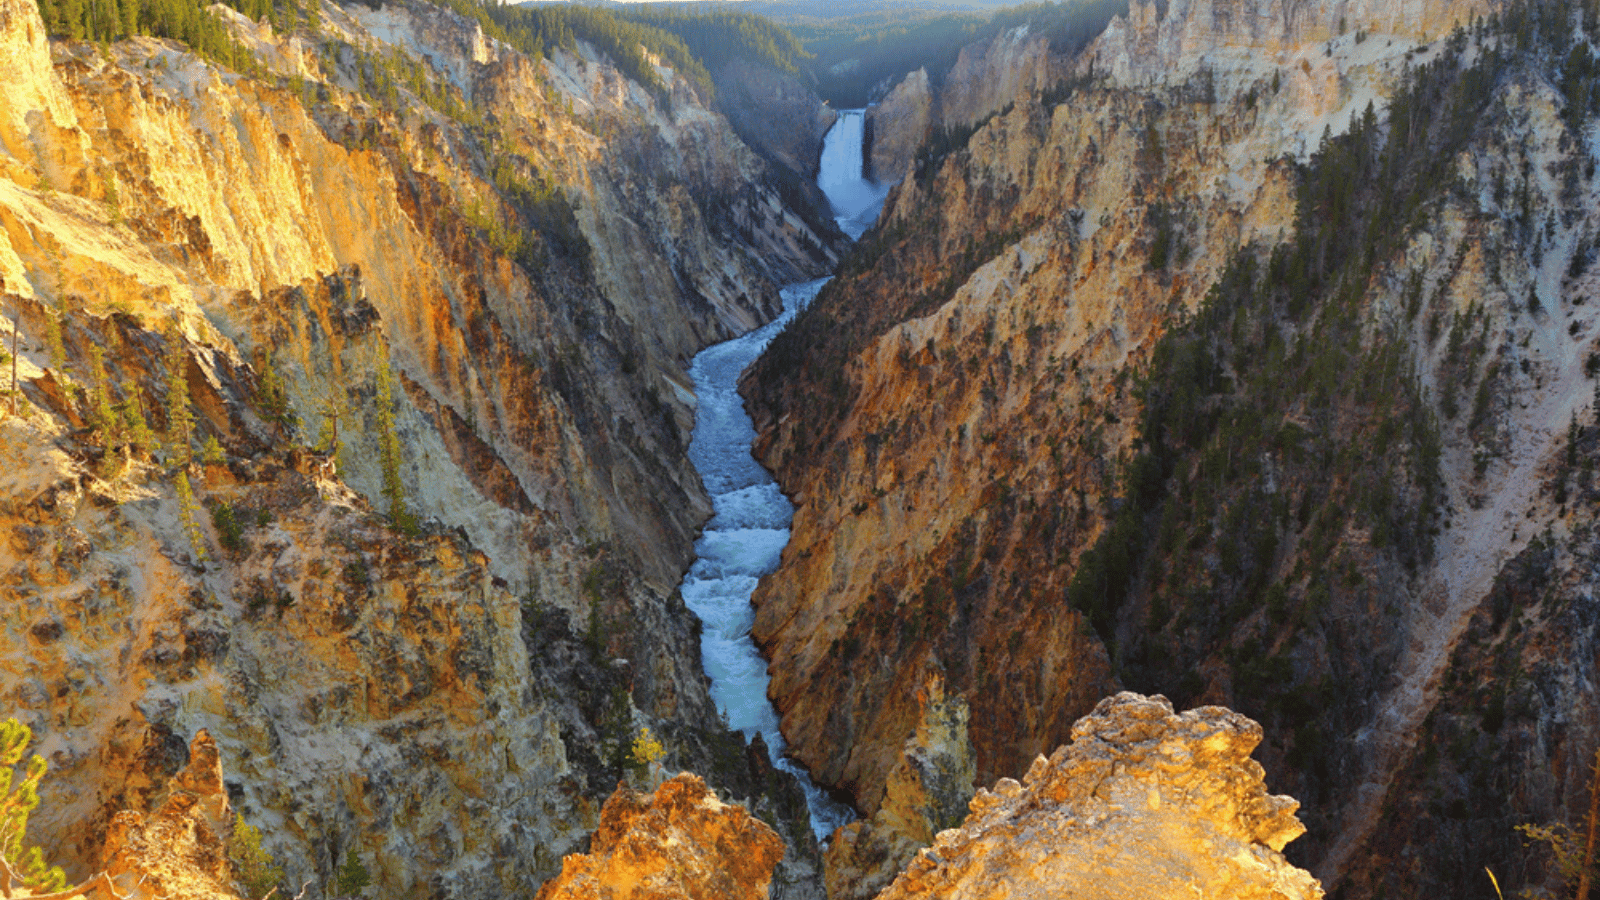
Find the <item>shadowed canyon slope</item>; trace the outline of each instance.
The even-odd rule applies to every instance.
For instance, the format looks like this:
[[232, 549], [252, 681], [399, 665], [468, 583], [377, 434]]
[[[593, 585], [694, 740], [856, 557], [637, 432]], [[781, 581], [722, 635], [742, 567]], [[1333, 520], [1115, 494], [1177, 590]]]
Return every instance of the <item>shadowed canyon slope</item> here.
[[686, 363], [698, 349], [772, 317], [779, 285], [827, 272], [842, 240], [832, 226], [785, 204], [777, 173], [673, 70], [658, 66], [659, 92], [630, 80], [585, 43], [533, 60], [486, 36], [478, 22], [424, 3], [320, 8], [319, 31], [286, 34], [217, 8], [263, 69], [245, 78], [169, 42], [140, 36], [106, 46], [48, 41], [32, 1], [0, 3], [0, 50], [9, 82], [0, 102], [0, 260], [5, 312], [20, 320], [21, 414], [0, 420], [1, 697], [33, 729], [52, 770], [30, 834], [73, 870], [90, 870], [116, 813], [146, 812], [186, 761], [188, 738], [204, 727], [220, 749], [234, 803], [288, 868], [286, 882], [325, 884], [350, 849], [366, 859], [384, 896], [513, 896], [555, 873], [563, 854], [583, 845], [642, 725], [668, 738], [672, 764], [698, 769], [740, 797], [770, 793], [708, 701], [693, 619], [673, 592], [710, 505], [685, 454], [694, 409]]
[[[1594, 99], [1585, 49], [1596, 17], [1560, 4], [1136, 3], [1077, 58], [1052, 63], [1071, 75], [1051, 90], [1030, 90], [947, 122], [910, 162], [876, 232], [745, 380], [766, 460], [799, 507], [782, 566], [758, 591], [757, 638], [773, 657], [773, 696], [796, 756], [873, 813], [919, 719], [914, 690], [932, 671], [968, 703], [979, 784], [1013, 774], [1066, 738], [1071, 722], [1118, 685], [1237, 708], [1266, 726], [1261, 756], [1274, 784], [1305, 802], [1309, 832], [1288, 853], [1350, 896], [1481, 892], [1485, 863], [1514, 884], [1556, 883], [1536, 848], [1523, 848], [1517, 823], [1579, 820], [1587, 804], [1587, 762], [1596, 743], [1592, 546], [1588, 450], [1593, 444]], [[978, 51], [1041, 67], [1026, 35]]]

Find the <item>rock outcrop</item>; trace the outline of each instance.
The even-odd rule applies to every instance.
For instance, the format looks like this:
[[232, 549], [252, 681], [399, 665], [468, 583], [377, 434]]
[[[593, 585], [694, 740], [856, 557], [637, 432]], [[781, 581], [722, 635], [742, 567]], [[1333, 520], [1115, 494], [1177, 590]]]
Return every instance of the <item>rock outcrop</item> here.
[[1166, 698], [1124, 693], [1104, 700], [1074, 726], [1072, 743], [1036, 760], [1021, 783], [1007, 778], [972, 800], [971, 813], [959, 827], [945, 830], [879, 898], [883, 900], [993, 900], [1021, 896], [1073, 897], [1083, 900], [1186, 900], [1195, 896], [1251, 900], [1316, 900], [1324, 895], [1315, 878], [1285, 861], [1281, 849], [1305, 830], [1293, 813], [1299, 805], [1292, 798], [1267, 794], [1261, 767], [1249, 757], [1262, 738], [1259, 724], [1223, 708], [1206, 707], [1175, 715]]
[[170, 782], [167, 796], [148, 818], [135, 811], [124, 811], [113, 818], [102, 855], [107, 873], [122, 886], [135, 886], [146, 895], [178, 900], [237, 900], [227, 842], [234, 826], [216, 743], [202, 730], [189, 745], [189, 762]]
[[853, 822], [835, 832], [824, 854], [826, 886], [829, 900], [869, 900], [890, 883], [922, 847], [932, 844], [935, 834], [959, 823], [975, 790], [976, 766], [968, 733], [968, 709], [962, 697], [946, 695], [941, 677], [931, 674], [916, 695], [921, 712], [916, 732], [906, 740], [900, 764], [889, 774], [883, 806], [868, 820]]
[[730, 900], [765, 900], [774, 868], [783, 854], [783, 841], [767, 826], [743, 808], [720, 802], [698, 776], [683, 772], [646, 795], [621, 784], [605, 805], [589, 853], [569, 855], [563, 862], [560, 875], [543, 885], [535, 900], [702, 900], [715, 897]]
[[866, 163], [868, 176], [881, 182], [902, 180], [909, 174], [917, 152], [929, 135], [936, 121], [936, 105], [927, 70], [920, 68], [906, 76], [877, 104], [867, 109], [865, 126], [869, 138]]
[[871, 176], [881, 181], [896, 181], [907, 175], [920, 146], [938, 130], [959, 131], [970, 128], [1017, 101], [1043, 93], [1068, 75], [1073, 62], [1069, 55], [1054, 51], [1050, 39], [1025, 25], [1005, 30], [992, 38], [962, 48], [953, 66], [938, 79], [937, 89], [925, 68], [907, 74], [880, 102], [868, 109], [867, 122], [872, 135], [869, 162]]

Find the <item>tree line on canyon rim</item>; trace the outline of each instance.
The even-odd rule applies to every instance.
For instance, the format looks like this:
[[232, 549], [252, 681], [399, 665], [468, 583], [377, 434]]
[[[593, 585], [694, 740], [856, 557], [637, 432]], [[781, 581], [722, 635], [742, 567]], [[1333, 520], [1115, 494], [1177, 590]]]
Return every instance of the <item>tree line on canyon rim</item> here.
[[[1405, 320], [1376, 328], [1360, 306], [1367, 285], [1389, 274], [1404, 243], [1433, 220], [1445, 198], [1469, 190], [1453, 174], [1456, 159], [1490, 111], [1496, 82], [1529, 69], [1557, 83], [1569, 101], [1563, 115], [1576, 125], [1600, 110], [1593, 54], [1567, 29], [1561, 4], [1522, 3], [1449, 38], [1443, 56], [1412, 69], [1390, 102], [1387, 128], [1379, 128], [1370, 106], [1345, 135], [1327, 138], [1298, 176], [1296, 233], [1259, 263], [1260, 248], [1242, 249], [1196, 313], [1174, 324], [1158, 342], [1136, 388], [1142, 407], [1135, 452], [1120, 476], [1122, 506], [1107, 530], [1081, 559], [1065, 598], [1089, 617], [1131, 683], [1163, 686], [1181, 698], [1198, 694], [1195, 669], [1209, 650], [1227, 645], [1255, 717], [1291, 742], [1294, 766], [1326, 767], [1326, 736], [1294, 735], [1316, 711], [1338, 702], [1334, 682], [1353, 673], [1328, 672], [1318, 679], [1294, 678], [1288, 656], [1295, 637], [1326, 627], [1332, 592], [1358, 592], [1366, 580], [1356, 559], [1337, 550], [1339, 532], [1351, 524], [1368, 532], [1370, 550], [1411, 574], [1430, 557], [1443, 518], [1440, 427], [1406, 359], [1405, 336], [1425, 305], [1421, 272], [1404, 273]], [[1430, 344], [1448, 332], [1438, 406], [1447, 419], [1464, 414], [1468, 433], [1491, 453], [1505, 451], [1490, 429], [1489, 408], [1501, 371], [1486, 359], [1484, 310], [1474, 304], [1444, 323], [1436, 310], [1425, 327]], [[1130, 646], [1117, 646], [1117, 613], [1136, 591], [1147, 597], [1147, 620]], [[1289, 578], [1275, 579], [1272, 569], [1279, 541], [1297, 531], [1304, 547]], [[1526, 201], [1512, 204], [1524, 245], [1539, 253], [1537, 223]], [[1270, 628], [1237, 644], [1227, 641], [1255, 611], [1265, 608]], [[1279, 491], [1267, 493], [1262, 450], [1280, 462]], [[1591, 40], [1600, 35], [1593, 3], [1584, 3], [1584, 32]], [[1472, 62], [1464, 51], [1474, 39], [1481, 47]], [[1304, 428], [1289, 411], [1299, 409], [1310, 421]], [[1528, 196], [1524, 170], [1516, 192]]]

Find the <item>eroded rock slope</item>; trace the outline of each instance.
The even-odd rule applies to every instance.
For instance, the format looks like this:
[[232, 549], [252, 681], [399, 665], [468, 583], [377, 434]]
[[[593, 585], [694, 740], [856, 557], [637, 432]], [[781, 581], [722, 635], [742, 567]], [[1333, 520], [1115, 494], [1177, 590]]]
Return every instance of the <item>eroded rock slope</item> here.
[[[1485, 864], [1515, 885], [1555, 883], [1538, 850], [1520, 847], [1514, 821], [1578, 821], [1593, 747], [1588, 516], [1576, 500], [1592, 438], [1593, 194], [1591, 14], [1559, 5], [1417, 4], [1137, 4], [1110, 25], [1055, 91], [1022, 96], [957, 144], [927, 147], [855, 259], [747, 381], [767, 458], [801, 506], [782, 568], [758, 593], [757, 635], [775, 658], [773, 692], [793, 747], [817, 774], [875, 811], [917, 716], [914, 687], [931, 670], [968, 701], [980, 783], [1015, 772], [1064, 738], [1072, 720], [1118, 684], [1241, 709], [1267, 727], [1261, 758], [1276, 783], [1303, 800], [1310, 833], [1289, 851], [1330, 885], [1363, 896], [1479, 891]], [[1547, 553], [1555, 570], [1534, 580], [1528, 553]]]
[[33, 728], [53, 769], [31, 835], [74, 871], [90, 871], [117, 813], [145, 810], [186, 762], [189, 738], [204, 727], [217, 743], [237, 808], [264, 833], [292, 883], [318, 896], [350, 848], [361, 854], [384, 896], [512, 896], [530, 891], [586, 840], [642, 726], [664, 736], [672, 763], [708, 772], [741, 797], [763, 791], [737, 737], [724, 733], [705, 691], [693, 619], [673, 592], [709, 505], [685, 453], [693, 407], [685, 364], [700, 347], [763, 321], [777, 309], [776, 285], [825, 271], [838, 236], [786, 206], [763, 161], [668, 68], [662, 95], [641, 88], [586, 45], [533, 60], [486, 36], [474, 21], [425, 3], [320, 8], [318, 29], [285, 34], [217, 8], [265, 70], [248, 78], [206, 62], [174, 43], [139, 37], [103, 48], [47, 41], [34, 3], [0, 4], [0, 49], [9, 82], [0, 102], [0, 262], [5, 312], [20, 324], [18, 414], [0, 406], [0, 697]]

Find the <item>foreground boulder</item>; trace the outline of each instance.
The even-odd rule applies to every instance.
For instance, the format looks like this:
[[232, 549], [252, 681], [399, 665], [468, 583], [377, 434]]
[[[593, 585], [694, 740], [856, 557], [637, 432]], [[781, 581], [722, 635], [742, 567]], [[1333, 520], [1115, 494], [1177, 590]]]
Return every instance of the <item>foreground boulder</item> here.
[[992, 791], [980, 790], [963, 825], [943, 832], [878, 899], [936, 898], [955, 900], [1025, 896], [1055, 896], [1094, 900], [1226, 897], [1235, 900], [1298, 900], [1323, 897], [1322, 887], [1310, 874], [1289, 864], [1279, 851], [1305, 830], [1295, 814], [1299, 804], [1290, 797], [1267, 794], [1261, 766], [1249, 757], [1263, 737], [1258, 723], [1221, 707], [1204, 707], [1176, 715], [1167, 699], [1125, 692], [1106, 699], [1072, 728], [1072, 743], [1034, 762], [1022, 783], [1002, 778]]
[[663, 783], [652, 795], [621, 786], [606, 802], [588, 854], [570, 854], [564, 859], [561, 874], [544, 885], [535, 900], [677, 900], [766, 898], [774, 867], [783, 856], [783, 843], [774, 831], [741, 807], [720, 802], [699, 777], [685, 772]]

